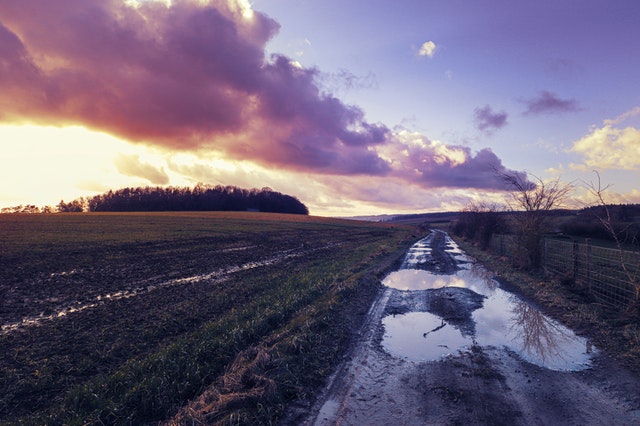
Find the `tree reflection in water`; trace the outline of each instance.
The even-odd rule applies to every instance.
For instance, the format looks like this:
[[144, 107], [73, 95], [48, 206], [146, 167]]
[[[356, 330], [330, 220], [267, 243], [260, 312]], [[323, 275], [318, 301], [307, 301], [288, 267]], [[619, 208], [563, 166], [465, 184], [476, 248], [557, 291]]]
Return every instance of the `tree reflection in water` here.
[[513, 321], [510, 330], [522, 339], [522, 351], [530, 355], [534, 355], [544, 361], [554, 358], [563, 358], [562, 342], [572, 340], [573, 334], [567, 329], [558, 323], [546, 316], [539, 310], [528, 303], [510, 294], [509, 298], [512, 305]]
[[[486, 287], [486, 290], [495, 291], [498, 287], [498, 283], [495, 279], [493, 273], [484, 268], [480, 263], [474, 262], [471, 266], [469, 270], [469, 278], [473, 278], [473, 281], [477, 281]], [[486, 295], [485, 292], [481, 292], [481, 293]]]

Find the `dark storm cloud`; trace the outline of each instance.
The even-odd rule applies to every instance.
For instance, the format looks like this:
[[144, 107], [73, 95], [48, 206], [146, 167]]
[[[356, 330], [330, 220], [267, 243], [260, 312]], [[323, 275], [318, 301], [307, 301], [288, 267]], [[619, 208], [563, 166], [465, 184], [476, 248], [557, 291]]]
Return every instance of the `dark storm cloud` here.
[[[304, 68], [285, 56], [265, 57], [265, 45], [279, 31], [279, 23], [256, 11], [247, 16], [235, 0], [174, 0], [170, 7], [161, 2], [145, 1], [134, 7], [120, 0], [22, 0], [0, 2], [0, 121], [5, 123], [28, 122], [39, 124], [80, 125], [110, 133], [129, 140], [176, 150], [212, 149], [227, 158], [253, 161], [265, 166], [305, 172], [341, 175], [395, 175], [427, 185], [496, 187], [484, 170], [485, 163], [500, 161], [483, 151], [475, 155], [468, 153], [463, 162], [451, 162], [428, 149], [421, 151], [419, 160], [405, 157], [399, 150], [396, 158], [384, 156], [398, 141], [384, 124], [366, 122], [362, 109], [345, 104], [319, 87], [317, 70]], [[120, 159], [121, 169], [157, 182], [165, 181], [161, 171], [143, 168], [135, 170], [130, 163]], [[499, 126], [500, 115], [490, 111], [482, 116], [486, 126]]]
[[257, 91], [259, 70], [263, 63], [264, 43], [279, 29], [276, 23], [263, 16], [256, 18], [256, 23], [247, 29], [239, 28], [232, 19], [233, 13], [221, 3], [218, 7], [202, 7], [191, 1], [178, 1], [170, 9], [159, 3], [148, 2], [139, 8], [128, 7], [120, 0], [66, 0], [54, 2], [43, 0], [26, 0], [19, 2], [0, 2], [0, 18], [19, 44], [8, 51], [10, 64], [33, 71], [24, 76], [13, 72], [0, 82], [2, 89], [27, 96], [24, 101], [12, 106], [14, 99], [7, 99], [2, 108], [31, 121], [81, 123], [91, 127], [105, 130], [133, 140], [150, 140], [171, 146], [192, 147], [201, 143], [203, 137], [237, 129], [242, 127], [244, 107], [248, 95]]

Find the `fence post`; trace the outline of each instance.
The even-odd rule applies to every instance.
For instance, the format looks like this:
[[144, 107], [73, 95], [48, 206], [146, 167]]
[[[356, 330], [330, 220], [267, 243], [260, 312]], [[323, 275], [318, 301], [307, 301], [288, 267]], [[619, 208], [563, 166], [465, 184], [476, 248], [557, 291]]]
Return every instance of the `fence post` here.
[[591, 289], [591, 275], [592, 263], [591, 256], [592, 252], [591, 247], [591, 243], [590, 238], [586, 238], [586, 259], [587, 269], [586, 273], [587, 277], [587, 286], [589, 290], [590, 294], [592, 292]]
[[573, 240], [573, 246], [572, 253], [573, 263], [572, 274], [574, 283], [577, 283], [576, 282], [578, 275], [578, 270], [579, 252], [579, 248], [577, 240]]

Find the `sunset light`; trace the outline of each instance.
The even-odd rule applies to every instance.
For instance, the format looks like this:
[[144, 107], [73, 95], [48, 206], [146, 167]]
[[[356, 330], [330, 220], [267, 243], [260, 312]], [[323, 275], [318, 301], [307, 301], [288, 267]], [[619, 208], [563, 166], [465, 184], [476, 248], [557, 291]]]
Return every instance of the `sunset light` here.
[[0, 175], [0, 207], [33, 204], [43, 206], [124, 187], [211, 184], [276, 189], [305, 201], [313, 215], [350, 215], [458, 209], [478, 199], [503, 200], [506, 193], [495, 172], [528, 173], [546, 180], [587, 181], [598, 171], [616, 199], [639, 203], [637, 183], [640, 176], [640, 104], [637, 71], [640, 59], [631, 53], [640, 34], [637, 3], [623, 0], [613, 9], [594, 1], [577, 9], [555, 2], [474, 4], [411, 2], [398, 5], [366, 3], [367, 13], [363, 15], [361, 2], [283, 2], [263, 0], [104, 0], [69, 1], [63, 6], [43, 0], [0, 3]]
[[0, 425], [365, 425], [640, 425], [640, 0], [0, 0]]

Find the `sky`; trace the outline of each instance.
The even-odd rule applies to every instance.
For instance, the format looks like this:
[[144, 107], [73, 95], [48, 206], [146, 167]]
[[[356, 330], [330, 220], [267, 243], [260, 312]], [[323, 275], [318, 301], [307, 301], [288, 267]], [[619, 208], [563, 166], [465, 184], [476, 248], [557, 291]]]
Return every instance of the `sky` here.
[[496, 172], [576, 183], [575, 203], [590, 203], [584, 189], [600, 175], [607, 202], [640, 203], [640, 3], [635, 0], [473, 0], [57, 0], [0, 0], [0, 208], [23, 204], [52, 205], [129, 186], [193, 186], [199, 183], [271, 189], [298, 197], [314, 215], [345, 216], [461, 210], [472, 202], [500, 203], [508, 196]]

